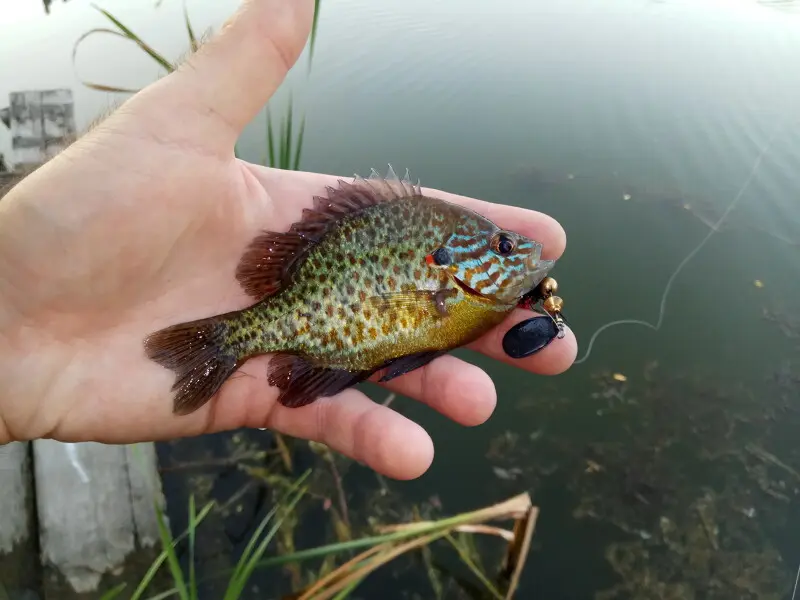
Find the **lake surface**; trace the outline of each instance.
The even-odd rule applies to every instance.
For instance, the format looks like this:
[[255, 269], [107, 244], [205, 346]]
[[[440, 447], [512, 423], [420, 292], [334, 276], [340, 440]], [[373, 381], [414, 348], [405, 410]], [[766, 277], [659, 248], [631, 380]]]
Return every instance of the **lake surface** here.
[[[615, 319], [658, 321], [665, 286], [677, 267], [714, 227], [718, 229], [673, 280], [658, 331], [633, 323], [611, 327], [597, 336], [589, 357], [558, 377], [539, 377], [464, 351], [457, 353], [484, 367], [497, 383], [498, 409], [486, 425], [466, 430], [404, 397], [392, 405], [430, 429], [437, 455], [429, 473], [414, 482], [383, 482], [358, 465], [342, 465], [352, 520], [407, 518], [410, 505], [441, 506], [437, 515], [472, 510], [527, 490], [541, 511], [519, 598], [593, 598], [790, 598], [800, 554], [800, 452], [798, 442], [800, 374], [800, 2], [626, 0], [598, 3], [533, 0], [466, 1], [462, 0], [324, 0], [312, 72], [304, 55], [275, 100], [280, 106], [290, 92], [307, 118], [302, 169], [343, 174], [406, 167], [427, 186], [548, 212], [564, 225], [568, 249], [554, 271], [583, 358], [594, 332]], [[16, 33], [0, 37], [0, 100], [13, 90], [67, 86], [74, 88], [79, 128], [110, 104], [114, 97], [81, 87], [70, 62], [73, 42], [84, 32], [105, 22], [84, 0], [70, 0], [45, 17], [38, 3], [0, 16], [0, 26]], [[226, 455], [243, 441], [272, 443], [268, 434], [256, 431], [180, 442], [163, 450], [173, 526], [184, 527], [186, 490], [198, 484], [211, 496], [230, 497], [248, 478], [234, 469], [197, 471], [179, 478], [176, 464]], [[159, 76], [153, 62], [116, 39], [96, 36], [79, 51], [77, 68], [83, 78], [107, 84], [139, 87]], [[101, 4], [171, 58], [187, 50], [180, 3], [129, 1]], [[226, 564], [266, 509], [256, 489], [248, 489], [231, 517], [212, 522], [204, 550], [208, 563]], [[434, 598], [423, 565], [403, 562], [404, 571], [380, 570], [354, 598]], [[331, 524], [321, 511], [310, 510], [298, 531], [297, 548], [334, 540]], [[231, 0], [205, 4], [187, 3], [196, 28], [218, 27], [237, 4]], [[260, 162], [265, 151], [265, 120], [260, 116], [239, 143], [242, 157]], [[271, 590], [269, 575], [257, 575], [254, 586]], [[371, 396], [382, 401], [386, 392], [369, 386]], [[9, 143], [0, 135], [0, 153]]]

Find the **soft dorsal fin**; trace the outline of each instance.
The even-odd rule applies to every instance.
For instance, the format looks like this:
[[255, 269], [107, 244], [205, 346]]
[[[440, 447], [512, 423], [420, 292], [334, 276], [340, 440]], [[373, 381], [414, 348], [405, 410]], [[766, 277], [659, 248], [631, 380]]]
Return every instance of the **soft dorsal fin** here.
[[339, 180], [338, 187], [326, 186], [327, 196], [313, 196], [314, 208], [304, 210], [300, 220], [292, 224], [288, 231], [284, 233], [266, 231], [253, 240], [242, 257], [236, 269], [236, 278], [247, 294], [258, 300], [277, 293], [286, 283], [298, 263], [314, 244], [318, 243], [332, 225], [344, 217], [380, 203], [413, 196], [422, 196], [420, 183], [412, 184], [407, 169], [404, 177], [399, 179], [390, 164], [386, 176], [381, 176], [373, 169], [368, 179], [356, 175], [351, 183]]

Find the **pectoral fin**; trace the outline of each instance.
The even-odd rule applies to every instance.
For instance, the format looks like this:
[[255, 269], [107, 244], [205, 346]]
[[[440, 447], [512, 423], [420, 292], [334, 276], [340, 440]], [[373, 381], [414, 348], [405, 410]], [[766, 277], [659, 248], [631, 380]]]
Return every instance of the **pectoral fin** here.
[[453, 288], [444, 288], [436, 291], [426, 290], [415, 290], [384, 294], [367, 299], [378, 311], [407, 310], [423, 310], [431, 317], [444, 317], [448, 316], [446, 300], [458, 292]]

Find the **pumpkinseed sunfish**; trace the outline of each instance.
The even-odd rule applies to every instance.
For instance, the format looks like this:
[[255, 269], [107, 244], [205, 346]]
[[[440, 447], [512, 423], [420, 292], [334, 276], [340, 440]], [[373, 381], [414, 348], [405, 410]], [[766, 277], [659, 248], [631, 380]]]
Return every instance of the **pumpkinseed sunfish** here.
[[291, 407], [305, 406], [321, 396], [333, 396], [384, 369], [382, 383], [421, 367], [451, 350], [472, 342], [500, 323], [549, 272], [556, 261], [541, 259], [542, 244], [512, 231], [503, 230], [478, 213], [456, 204], [423, 195], [419, 182], [398, 178], [390, 167], [385, 178], [373, 171], [368, 180], [356, 175], [352, 183], [339, 180], [338, 187], [327, 187], [327, 197], [314, 196], [315, 209], [304, 209], [302, 218], [285, 233], [265, 232], [250, 243], [236, 270], [237, 280], [256, 303], [245, 309], [168, 327], [150, 335], [144, 342], [148, 358], [175, 372], [173, 412], [186, 415], [204, 406], [243, 362], [256, 355], [272, 354], [267, 382], [279, 389], [279, 403]]

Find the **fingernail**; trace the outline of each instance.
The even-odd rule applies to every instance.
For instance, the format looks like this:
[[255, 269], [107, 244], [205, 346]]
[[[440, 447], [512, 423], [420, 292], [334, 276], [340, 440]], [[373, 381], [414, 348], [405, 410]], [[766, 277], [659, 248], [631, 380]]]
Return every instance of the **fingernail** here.
[[559, 330], [555, 322], [547, 316], [537, 316], [521, 322], [512, 327], [504, 336], [502, 344], [505, 353], [512, 358], [523, 358], [531, 355], [543, 349], [559, 334]]

